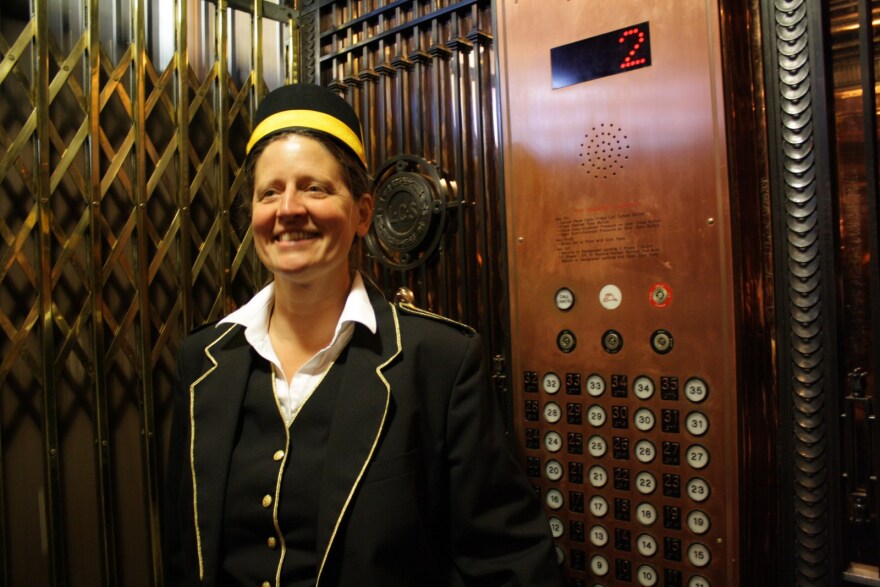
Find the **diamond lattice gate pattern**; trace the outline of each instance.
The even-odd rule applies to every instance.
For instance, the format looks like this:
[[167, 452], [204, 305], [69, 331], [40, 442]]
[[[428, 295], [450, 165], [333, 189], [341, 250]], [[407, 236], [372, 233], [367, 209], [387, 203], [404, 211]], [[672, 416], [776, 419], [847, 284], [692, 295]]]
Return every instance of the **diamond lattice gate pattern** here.
[[240, 213], [238, 170], [254, 107], [265, 89], [293, 76], [294, 10], [250, 2], [247, 13], [221, 2], [136, 1], [123, 3], [12, 0], [0, 8], [0, 428], [2, 443], [0, 496], [0, 583], [14, 585], [161, 585], [159, 549], [163, 458], [178, 340], [191, 327], [217, 318], [251, 295], [264, 278], [251, 249], [247, 225]]

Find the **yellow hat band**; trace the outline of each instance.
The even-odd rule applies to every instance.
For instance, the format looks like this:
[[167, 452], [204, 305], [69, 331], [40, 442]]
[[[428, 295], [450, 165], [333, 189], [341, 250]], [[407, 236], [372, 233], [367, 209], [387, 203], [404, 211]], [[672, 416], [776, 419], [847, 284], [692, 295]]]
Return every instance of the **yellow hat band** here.
[[341, 141], [355, 153], [363, 164], [367, 166], [364, 148], [359, 136], [346, 124], [334, 117], [322, 112], [311, 110], [289, 110], [276, 113], [264, 119], [253, 131], [246, 148], [246, 154], [250, 152], [254, 145], [263, 138], [278, 131], [291, 128], [307, 128], [327, 133]]

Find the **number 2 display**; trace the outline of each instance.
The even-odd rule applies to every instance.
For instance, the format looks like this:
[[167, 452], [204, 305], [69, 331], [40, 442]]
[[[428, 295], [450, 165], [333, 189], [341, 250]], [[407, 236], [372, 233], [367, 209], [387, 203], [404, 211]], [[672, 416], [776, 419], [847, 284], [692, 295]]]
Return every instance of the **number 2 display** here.
[[644, 22], [551, 49], [552, 88], [556, 89], [616, 74], [630, 71], [651, 65], [650, 36], [649, 22]]

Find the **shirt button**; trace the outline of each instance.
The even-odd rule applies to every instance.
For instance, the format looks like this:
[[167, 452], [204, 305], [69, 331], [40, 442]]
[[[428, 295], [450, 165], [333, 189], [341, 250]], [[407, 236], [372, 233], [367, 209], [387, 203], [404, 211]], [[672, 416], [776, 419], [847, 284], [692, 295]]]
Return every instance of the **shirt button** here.
[[267, 494], [262, 499], [262, 504], [264, 508], [267, 508], [271, 506], [272, 502], [272, 496]]
[[284, 455], [285, 454], [283, 450], [279, 450], [274, 453], [273, 458], [276, 461], [280, 461], [283, 459]]
[[275, 537], [269, 537], [267, 541], [267, 547], [271, 549], [275, 549], [277, 544], [276, 539]]

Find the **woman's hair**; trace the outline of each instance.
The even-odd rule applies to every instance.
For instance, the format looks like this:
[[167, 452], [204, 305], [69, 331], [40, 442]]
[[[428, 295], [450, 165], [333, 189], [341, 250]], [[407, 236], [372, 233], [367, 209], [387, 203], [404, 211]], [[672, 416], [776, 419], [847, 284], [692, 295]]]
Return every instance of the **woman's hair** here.
[[252, 148], [243, 165], [245, 198], [246, 206], [250, 209], [254, 190], [256, 161], [268, 145], [287, 136], [294, 135], [308, 137], [321, 143], [334, 157], [342, 168], [343, 181], [355, 200], [359, 200], [361, 195], [371, 191], [371, 178], [358, 158], [347, 149], [341, 146], [338, 141], [324, 133], [308, 129], [288, 129], [263, 139]]

